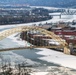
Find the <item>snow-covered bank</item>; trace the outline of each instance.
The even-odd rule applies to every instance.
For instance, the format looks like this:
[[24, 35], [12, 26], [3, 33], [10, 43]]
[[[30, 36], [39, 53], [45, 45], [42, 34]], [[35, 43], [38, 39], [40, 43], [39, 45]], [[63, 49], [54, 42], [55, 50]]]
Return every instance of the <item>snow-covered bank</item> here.
[[34, 25], [38, 26], [41, 22], [41, 24], [45, 24], [46, 22], [49, 23], [57, 23], [61, 21], [64, 22], [73, 22], [71, 21], [76, 20], [76, 15], [72, 15], [72, 17], [71, 17], [68, 15], [62, 15], [62, 18], [60, 20], [59, 16], [54, 16], [52, 19], [44, 21], [37, 22], [29, 23], [18, 24], [6, 25], [0, 25], [0, 29], [2, 29], [9, 28], [7, 29], [20, 26], [26, 26]]
[[37, 48], [42, 51], [38, 52], [37, 53], [37, 54], [44, 55], [44, 57], [41, 57], [38, 59], [43, 60], [48, 62], [52, 62], [56, 64], [60, 64], [59, 65], [71, 68], [76, 69], [76, 56], [68, 55], [65, 54], [60, 52], [54, 51], [50, 49], [42, 48]]
[[33, 75], [47, 75], [49, 73], [47, 72], [34, 72], [29, 74]]
[[43, 24], [47, 22], [48, 22], [49, 24], [52, 19], [49, 20], [37, 22], [27, 23], [18, 24], [14, 24], [10, 25], [12, 24], [8, 25], [1, 25], [0, 28], [1, 29], [13, 27], [22, 26], [28, 26], [36, 24], [37, 25], [41, 23]]
[[10, 39], [14, 42], [18, 44], [20, 47], [23, 46], [27, 45], [27, 41], [26, 43], [23, 39], [22, 41], [19, 36], [15, 37], [18, 33], [14, 34], [8, 37]]
[[[66, 15], [66, 16], [65, 15], [63, 15], [64, 18], [60, 19], [59, 16], [54, 16], [52, 19], [49, 20], [46, 20], [46, 21], [40, 21], [41, 22], [23, 23], [24, 24], [0, 25], [0, 29], [4, 29], [4, 28], [11, 28], [12, 27], [13, 28], [13, 27], [17, 27], [17, 26], [30, 26], [30, 25], [35, 25], [38, 26], [38, 24], [42, 23], [42, 24], [45, 24], [47, 22], [47, 23], [57, 23], [57, 22], [64, 21], [64, 22], [69, 22], [69, 20], [71, 21], [73, 20], [76, 19], [76, 17], [75, 17], [76, 15], [73, 15], [73, 17], [71, 17], [71, 19], [69, 19], [70, 17], [69, 15]], [[66, 16], [68, 16], [66, 17]], [[67, 18], [67, 17], [69, 17]], [[54, 13], [55, 14], [55, 13]]]
[[61, 8], [55, 7], [43, 6], [31, 6], [31, 8], [42, 8], [50, 10], [54, 10], [63, 9], [67, 9], [65, 8]]

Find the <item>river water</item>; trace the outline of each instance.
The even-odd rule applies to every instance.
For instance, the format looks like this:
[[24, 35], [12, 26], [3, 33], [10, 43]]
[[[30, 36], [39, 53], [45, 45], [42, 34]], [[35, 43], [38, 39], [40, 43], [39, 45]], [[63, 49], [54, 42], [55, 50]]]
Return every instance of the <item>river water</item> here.
[[[48, 61], [44, 61], [37, 59], [44, 56], [43, 55], [35, 54], [41, 50], [35, 49], [25, 49], [23, 50], [14, 50], [16, 51], [13, 50], [12, 52], [24, 57], [25, 58], [26, 58], [39, 63], [42, 65], [46, 64], [48, 66], [59, 66], [59, 65], [47, 62]], [[5, 48], [14, 47], [18, 47], [19, 45], [11, 40], [12, 39], [7, 38], [1, 41], [0, 42], [0, 48]], [[3, 53], [7, 53], [7, 52], [1, 52], [3, 55]], [[9, 54], [10, 51], [8, 51], [8, 53]]]

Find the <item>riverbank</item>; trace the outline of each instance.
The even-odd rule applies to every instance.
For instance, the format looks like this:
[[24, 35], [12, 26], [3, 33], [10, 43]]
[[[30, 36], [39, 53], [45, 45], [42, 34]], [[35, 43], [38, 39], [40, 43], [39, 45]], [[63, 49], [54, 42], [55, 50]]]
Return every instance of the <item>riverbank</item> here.
[[[11, 28], [19, 26], [25, 26], [34, 25], [38, 26], [38, 24], [45, 24], [46, 22], [49, 23], [57, 23], [61, 21], [68, 22], [69, 22], [69, 19], [64, 16], [65, 17], [61, 19], [57, 16], [54, 16], [52, 19], [44, 21], [36, 22], [27, 23], [17, 24], [12, 24], [4, 25], [0, 25], [0, 29], [8, 28], [13, 27]], [[72, 18], [73, 19], [70, 19], [71, 22], [74, 18], [75, 20], [75, 14]], [[55, 14], [55, 13], [54, 12], [54, 14]]]
[[45, 61], [52, 62], [56, 64], [60, 64], [61, 66], [68, 67], [74, 69], [76, 69], [76, 63], [75, 65], [76, 61], [76, 56], [71, 55], [67, 55], [61, 52], [54, 51], [50, 49], [43, 48], [39, 48], [39, 50], [43, 50], [37, 53], [38, 54], [44, 55], [44, 57], [38, 58]]

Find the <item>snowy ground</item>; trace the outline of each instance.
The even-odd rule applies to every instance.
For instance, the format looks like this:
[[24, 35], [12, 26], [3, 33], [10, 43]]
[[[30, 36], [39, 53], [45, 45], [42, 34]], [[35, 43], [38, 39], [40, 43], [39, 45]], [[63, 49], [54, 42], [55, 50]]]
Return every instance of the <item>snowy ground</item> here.
[[25, 42], [25, 41], [20, 39], [18, 35], [18, 37], [13, 37], [19, 33], [15, 33], [17, 34], [14, 34], [8, 37], [9, 38], [14, 42], [18, 43], [20, 47], [21, 46], [25, 46], [26, 45], [27, 47], [27, 42]]
[[34, 72], [29, 74], [33, 75], [47, 75], [49, 73], [47, 72]]
[[61, 64], [59, 65], [67, 67], [71, 68], [76, 69], [76, 63], [75, 65], [76, 61], [76, 56], [68, 55], [65, 54], [60, 52], [54, 51], [50, 49], [42, 48], [38, 48], [43, 51], [37, 52], [37, 54], [44, 55], [44, 57], [38, 58], [45, 61], [52, 62], [57, 64]]

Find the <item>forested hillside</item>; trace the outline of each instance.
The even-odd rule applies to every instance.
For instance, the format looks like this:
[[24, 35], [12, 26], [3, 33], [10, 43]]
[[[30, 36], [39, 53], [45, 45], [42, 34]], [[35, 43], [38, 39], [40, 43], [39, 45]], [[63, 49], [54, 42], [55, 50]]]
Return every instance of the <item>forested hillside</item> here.
[[38, 6], [50, 6], [63, 7], [76, 7], [76, 0], [0, 0], [0, 3], [3, 4], [28, 4]]

